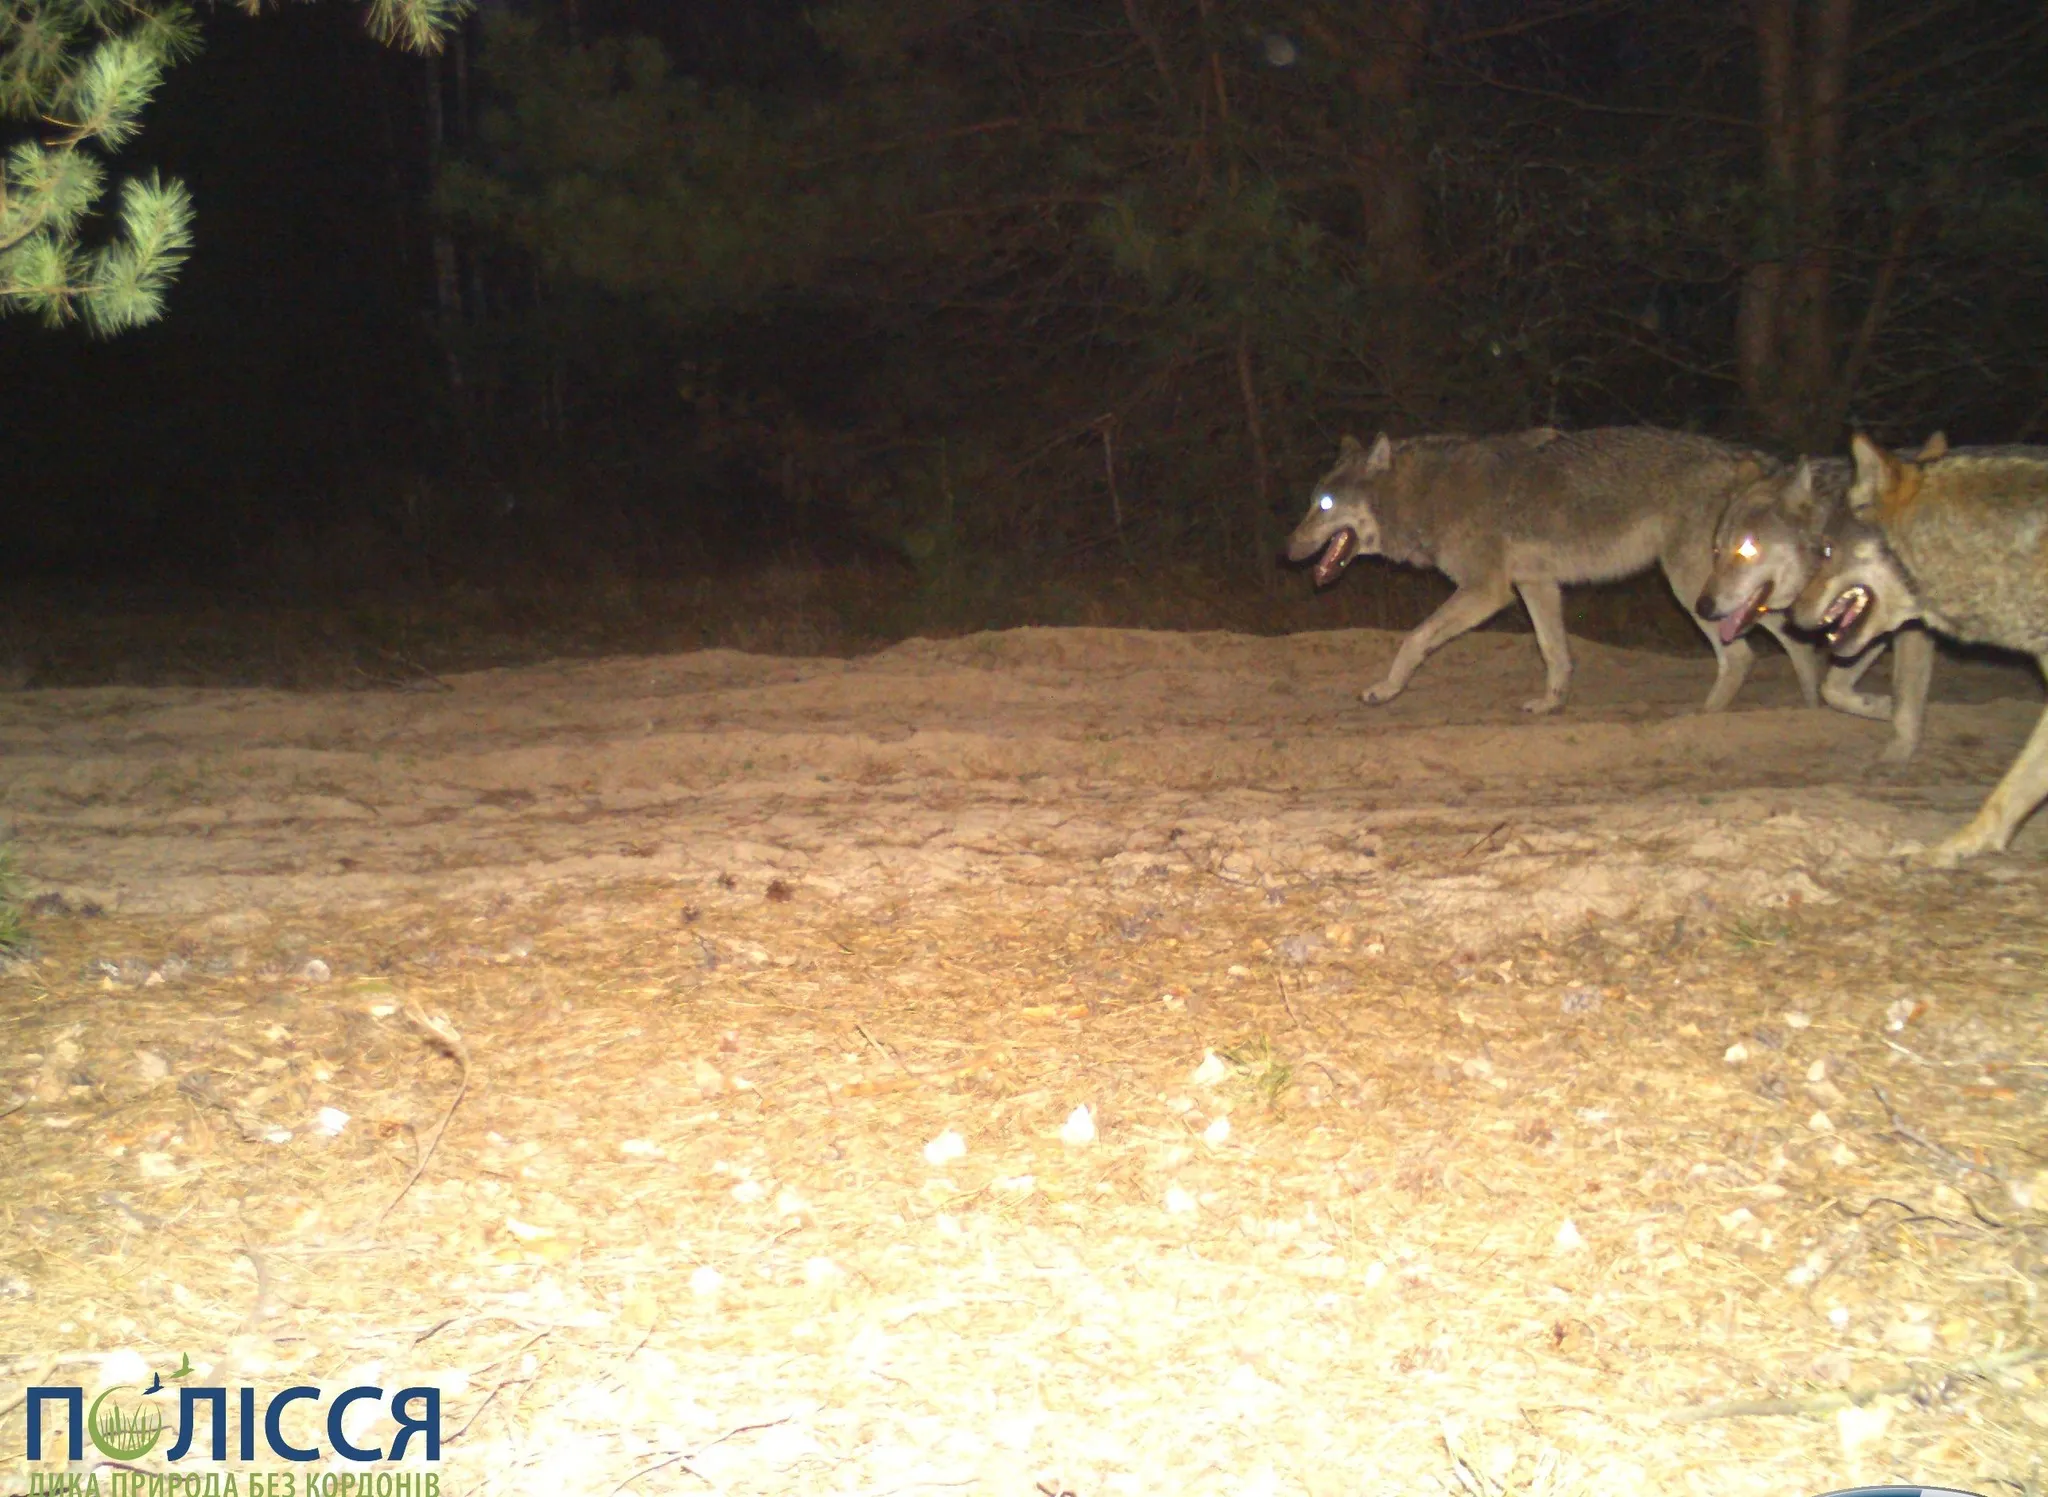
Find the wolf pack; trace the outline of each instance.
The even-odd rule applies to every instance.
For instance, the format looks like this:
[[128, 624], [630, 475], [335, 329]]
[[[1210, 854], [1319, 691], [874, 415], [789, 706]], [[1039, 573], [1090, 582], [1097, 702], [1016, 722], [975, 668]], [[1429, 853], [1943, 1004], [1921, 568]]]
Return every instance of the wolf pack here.
[[[1571, 432], [1547, 428], [1490, 436], [1379, 437], [1368, 447], [1347, 436], [1287, 546], [1290, 560], [1311, 563], [1317, 586], [1331, 584], [1354, 558], [1371, 555], [1444, 573], [1456, 586], [1451, 597], [1403, 639], [1385, 676], [1362, 693], [1368, 705], [1399, 695], [1429, 653], [1521, 598], [1531, 618], [1546, 674], [1544, 692], [1522, 704], [1529, 713], [1552, 713], [1565, 703], [1573, 670], [1560, 593], [1563, 585], [1617, 580], [1658, 566], [1713, 648], [1717, 670], [1703, 710], [1722, 711], [1735, 699], [1755, 659], [1749, 636], [1758, 627], [1774, 635], [1789, 656], [1807, 701], [1893, 724], [1883, 764], [1905, 764], [1919, 744], [1936, 651], [1932, 634], [2028, 653], [2048, 674], [2048, 446], [1951, 447], [1940, 433], [1907, 455], [1854, 436], [1849, 457], [1790, 461], [1695, 434], [1638, 426]], [[1973, 820], [1925, 853], [1937, 867], [2007, 846], [2020, 823], [2048, 794], [2048, 710]], [[1893, 655], [1892, 694], [1865, 693], [1860, 680], [1888, 641]]]

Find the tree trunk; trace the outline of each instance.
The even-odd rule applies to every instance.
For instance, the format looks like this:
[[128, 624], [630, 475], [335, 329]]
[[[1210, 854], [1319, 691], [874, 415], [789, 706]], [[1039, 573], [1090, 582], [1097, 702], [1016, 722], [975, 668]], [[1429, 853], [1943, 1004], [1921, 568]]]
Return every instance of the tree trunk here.
[[[467, 394], [460, 358], [455, 349], [455, 332], [462, 319], [462, 296], [459, 255], [452, 229], [444, 214], [432, 215], [431, 239], [434, 274], [437, 340], [444, 358], [452, 403], [459, 424], [464, 424]], [[421, 63], [428, 117], [427, 143], [429, 178], [437, 178], [454, 134], [446, 108], [445, 58], [438, 54], [425, 57]]]
[[1253, 488], [1259, 516], [1270, 516], [1272, 511], [1271, 468], [1265, 435], [1265, 429], [1254, 371], [1249, 318], [1240, 321], [1236, 350], [1236, 368], [1249, 438], [1253, 478]]
[[1124, 0], [1126, 18], [1133, 32], [1146, 48], [1160, 77], [1165, 99], [1170, 104], [1178, 103], [1178, 92], [1172, 68], [1157, 30], [1141, 7], [1140, 0]]
[[1365, 61], [1352, 74], [1363, 117], [1358, 153], [1367, 258], [1384, 321], [1381, 344], [1389, 393], [1395, 404], [1419, 412], [1430, 403], [1420, 386], [1418, 353], [1422, 340], [1429, 259], [1414, 112], [1430, 16], [1430, 0], [1381, 0], [1375, 8]]
[[1836, 263], [1840, 163], [1844, 123], [1845, 83], [1854, 0], [1816, 0], [1809, 46], [1804, 151], [1805, 178], [1800, 203], [1802, 226], [1788, 336], [1788, 355], [1798, 393], [1797, 420], [1802, 447], [1834, 446], [1837, 433], [1823, 426], [1836, 384], [1837, 352], [1831, 295]]
[[1846, 81], [1855, 0], [1752, 0], [1758, 54], [1759, 117], [1763, 154], [1759, 212], [1737, 312], [1736, 351], [1741, 390], [1755, 423], [1768, 435], [1804, 450], [1826, 450], [1836, 445], [1838, 414], [1846, 395], [1840, 391], [1832, 301]]
[[1779, 435], [1783, 423], [1779, 389], [1783, 376], [1779, 326], [1795, 225], [1796, 201], [1797, 117], [1794, 108], [1794, 0], [1753, 0], [1759, 76], [1758, 111], [1763, 150], [1759, 208], [1737, 312], [1736, 345], [1739, 380], [1744, 400], [1752, 416], [1764, 431]]

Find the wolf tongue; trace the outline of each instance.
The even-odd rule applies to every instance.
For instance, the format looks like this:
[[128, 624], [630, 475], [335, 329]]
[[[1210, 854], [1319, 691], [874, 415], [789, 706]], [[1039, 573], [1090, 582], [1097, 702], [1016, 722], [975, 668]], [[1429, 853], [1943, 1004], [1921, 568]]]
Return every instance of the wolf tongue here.
[[1834, 645], [1855, 630], [1870, 604], [1870, 596], [1864, 588], [1857, 586], [1843, 593], [1822, 616], [1829, 642]]
[[1736, 609], [1722, 616], [1717, 633], [1719, 640], [1724, 646], [1731, 645], [1766, 610], [1766, 601], [1771, 591], [1770, 584], [1766, 583], [1758, 588]]

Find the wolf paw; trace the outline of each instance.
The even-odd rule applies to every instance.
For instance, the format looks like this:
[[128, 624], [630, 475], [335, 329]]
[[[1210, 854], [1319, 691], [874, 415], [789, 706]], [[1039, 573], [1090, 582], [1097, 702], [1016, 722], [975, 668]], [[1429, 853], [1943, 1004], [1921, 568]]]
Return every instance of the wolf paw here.
[[1917, 746], [1911, 741], [1895, 737], [1877, 758], [1866, 767], [1866, 775], [1879, 778], [1896, 776], [1908, 766]]
[[1367, 705], [1380, 705], [1392, 699], [1400, 693], [1403, 687], [1382, 682], [1368, 688], [1361, 693], [1361, 700]]
[[1856, 717], [1880, 721], [1890, 719], [1893, 713], [1893, 701], [1889, 695], [1864, 693], [1853, 691], [1823, 691], [1822, 696], [1826, 705]]
[[1924, 852], [1919, 860], [1927, 866], [1939, 869], [1953, 869], [1969, 858], [1984, 851], [1997, 850], [1996, 837], [1972, 824]]

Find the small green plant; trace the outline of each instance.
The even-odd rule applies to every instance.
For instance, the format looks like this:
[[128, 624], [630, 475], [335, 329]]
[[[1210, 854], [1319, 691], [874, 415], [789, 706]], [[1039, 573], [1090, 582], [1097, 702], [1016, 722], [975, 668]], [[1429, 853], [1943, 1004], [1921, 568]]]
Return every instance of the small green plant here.
[[1275, 1054], [1268, 1039], [1262, 1036], [1218, 1053], [1238, 1070], [1240, 1080], [1260, 1101], [1268, 1112], [1276, 1111], [1280, 1097], [1292, 1081], [1292, 1066]]
[[1778, 945], [1789, 933], [1789, 927], [1782, 921], [1744, 915], [1736, 917], [1728, 926], [1728, 937], [1739, 949], [1754, 950]]
[[0, 955], [14, 953], [25, 945], [27, 938], [21, 901], [22, 882], [11, 853], [8, 849], [0, 848]]

